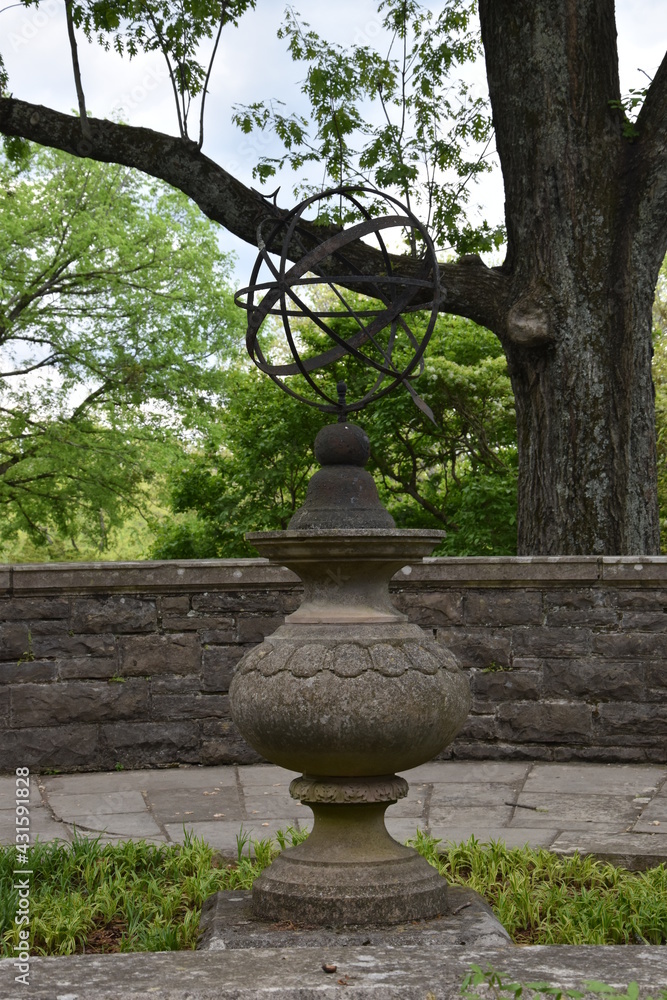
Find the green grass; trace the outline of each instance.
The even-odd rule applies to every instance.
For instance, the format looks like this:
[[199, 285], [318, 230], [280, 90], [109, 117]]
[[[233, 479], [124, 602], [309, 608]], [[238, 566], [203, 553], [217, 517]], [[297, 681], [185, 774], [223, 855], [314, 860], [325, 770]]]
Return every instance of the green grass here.
[[[28, 853], [31, 876], [31, 954], [36, 955], [62, 955], [85, 952], [194, 949], [202, 900], [220, 889], [248, 888], [278, 850], [303, 840], [306, 835], [290, 829], [277, 835], [278, 844], [268, 840], [253, 843], [255, 858], [249, 857], [249, 837], [239, 834], [236, 860], [221, 867], [213, 849], [196, 838], [186, 838], [185, 844], [155, 846], [140, 842], [107, 845], [78, 837], [71, 846], [58, 843], [36, 844]], [[474, 840], [441, 850], [439, 842], [418, 832], [412, 844], [453, 883], [471, 886], [486, 897], [515, 941], [522, 944], [667, 944], [667, 869], [664, 865], [638, 874], [578, 856], [563, 858], [543, 850], [509, 849], [498, 843], [481, 845]], [[0, 848], [0, 956], [9, 956], [19, 939], [14, 920], [19, 894], [12, 889], [14, 868], [20, 868], [14, 847]]]
[[667, 868], [664, 864], [644, 872], [634, 872], [576, 854], [571, 857], [555, 855], [545, 850], [509, 849], [499, 842], [481, 845], [472, 837], [465, 843], [441, 848], [439, 842], [418, 832], [412, 843], [453, 884], [468, 885], [487, 898], [499, 919], [517, 944], [667, 944]]
[[[32, 955], [60, 955], [108, 951], [157, 951], [195, 948], [200, 910], [205, 898], [221, 889], [249, 889], [262, 868], [269, 863], [278, 846], [269, 841], [254, 842], [257, 861], [242, 853], [249, 839], [240, 834], [235, 864], [221, 867], [212, 848], [200, 840], [187, 836], [184, 845], [151, 845], [141, 842], [102, 845], [96, 840], [76, 838], [71, 846], [57, 842], [37, 843], [30, 850], [27, 868], [32, 870], [30, 893]], [[19, 893], [13, 889], [15, 869], [20, 868], [14, 847], [0, 848], [0, 957], [8, 957], [19, 940], [15, 918]], [[306, 836], [289, 828], [279, 836], [283, 846], [290, 846]]]

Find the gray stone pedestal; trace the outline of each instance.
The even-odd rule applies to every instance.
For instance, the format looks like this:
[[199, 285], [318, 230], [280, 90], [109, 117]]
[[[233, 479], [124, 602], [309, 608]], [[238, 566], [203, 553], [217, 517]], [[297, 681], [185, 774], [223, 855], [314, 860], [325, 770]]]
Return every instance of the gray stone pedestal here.
[[447, 883], [417, 852], [392, 840], [384, 825], [385, 808], [407, 794], [407, 782], [394, 774], [430, 760], [460, 731], [470, 708], [470, 689], [452, 654], [392, 605], [388, 582], [400, 567], [430, 554], [443, 532], [428, 530], [398, 530], [380, 502], [372, 477], [363, 468], [371, 449], [362, 428], [343, 423], [322, 429], [315, 443], [315, 454], [324, 467], [311, 478], [305, 504], [293, 517], [287, 531], [252, 533], [247, 536], [264, 556], [295, 571], [304, 583], [304, 601], [279, 629], [240, 660], [230, 687], [231, 715], [244, 738], [269, 761], [304, 773], [291, 784], [291, 795], [314, 810], [314, 829], [306, 842], [283, 852], [254, 884], [253, 912], [256, 919], [339, 926], [376, 922], [386, 924], [438, 916], [446, 910]]

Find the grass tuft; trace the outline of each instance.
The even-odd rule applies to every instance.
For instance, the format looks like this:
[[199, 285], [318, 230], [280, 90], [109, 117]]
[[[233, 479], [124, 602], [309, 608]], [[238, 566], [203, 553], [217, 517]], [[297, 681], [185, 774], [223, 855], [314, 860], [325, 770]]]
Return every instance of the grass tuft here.
[[[30, 895], [32, 955], [65, 955], [77, 953], [178, 950], [195, 948], [201, 907], [205, 898], [221, 889], [247, 889], [276, 853], [278, 846], [267, 840], [254, 844], [256, 858], [251, 857], [251, 843], [246, 837], [235, 861], [223, 862], [208, 844], [186, 833], [183, 845], [151, 845], [141, 841], [102, 845], [99, 840], [76, 837], [71, 845], [59, 842], [37, 843], [29, 850], [27, 868], [32, 870]], [[10, 957], [19, 939], [15, 919], [19, 893], [13, 888], [14, 870], [20, 868], [15, 847], [0, 848], [0, 957]], [[304, 839], [306, 834], [289, 828], [279, 836], [287, 847]]]
[[667, 868], [664, 864], [644, 872], [633, 872], [578, 854], [566, 857], [542, 849], [508, 848], [501, 842], [480, 843], [473, 837], [463, 843], [441, 847], [439, 841], [418, 831], [410, 843], [453, 884], [469, 886], [487, 899], [500, 921], [517, 944], [605, 944], [667, 944]]

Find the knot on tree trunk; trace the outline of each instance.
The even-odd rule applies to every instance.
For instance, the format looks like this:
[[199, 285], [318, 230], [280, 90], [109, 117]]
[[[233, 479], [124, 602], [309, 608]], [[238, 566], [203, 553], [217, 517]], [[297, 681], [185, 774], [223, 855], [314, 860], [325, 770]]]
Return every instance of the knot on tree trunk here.
[[537, 346], [552, 342], [555, 338], [548, 312], [535, 292], [531, 291], [517, 299], [510, 308], [507, 317], [507, 324], [506, 331], [508, 339], [515, 344], [525, 346]]

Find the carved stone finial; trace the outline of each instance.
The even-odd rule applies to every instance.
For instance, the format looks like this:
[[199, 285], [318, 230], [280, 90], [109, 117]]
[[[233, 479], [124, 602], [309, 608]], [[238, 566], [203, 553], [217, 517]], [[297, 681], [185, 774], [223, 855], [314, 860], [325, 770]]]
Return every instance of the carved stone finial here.
[[380, 501], [373, 477], [363, 468], [370, 456], [370, 445], [368, 437], [361, 427], [348, 423], [338, 423], [324, 426], [315, 439], [315, 456], [322, 467], [310, 480], [304, 505], [296, 511], [289, 523], [289, 530], [303, 530], [341, 528], [395, 528], [395, 521]]

